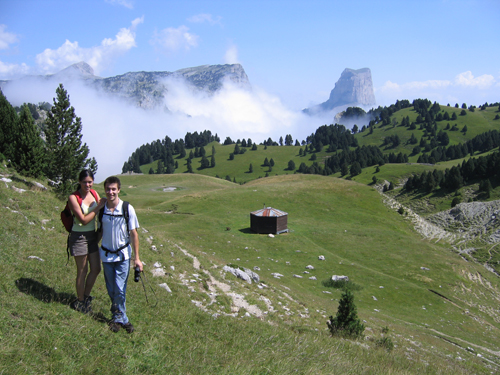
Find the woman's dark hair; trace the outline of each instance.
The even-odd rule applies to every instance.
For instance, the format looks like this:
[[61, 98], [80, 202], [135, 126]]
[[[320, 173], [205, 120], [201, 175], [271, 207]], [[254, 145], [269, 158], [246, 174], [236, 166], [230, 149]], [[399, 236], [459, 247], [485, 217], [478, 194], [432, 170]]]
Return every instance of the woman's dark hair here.
[[85, 169], [80, 172], [78, 180], [81, 181], [87, 177], [91, 177], [93, 181], [94, 179], [94, 175], [92, 171], [88, 169]]

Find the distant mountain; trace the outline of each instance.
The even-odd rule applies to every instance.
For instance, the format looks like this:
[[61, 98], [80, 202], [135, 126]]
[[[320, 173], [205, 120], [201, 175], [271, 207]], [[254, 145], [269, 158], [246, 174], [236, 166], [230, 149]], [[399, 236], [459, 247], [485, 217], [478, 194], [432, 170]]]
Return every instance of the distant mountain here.
[[[163, 104], [163, 100], [169, 89], [169, 84], [165, 78], [182, 78], [196, 89], [212, 93], [220, 89], [226, 79], [242, 87], [251, 87], [248, 78], [241, 64], [206, 65], [178, 70], [173, 72], [164, 71], [154, 72], [129, 72], [121, 75], [105, 78], [96, 76], [91, 66], [84, 62], [72, 65], [53, 75], [24, 77], [20, 80], [56, 81], [65, 84], [71, 81], [79, 80], [89, 86], [101, 91], [130, 100], [138, 106], [147, 109], [158, 107]], [[0, 81], [0, 88], [8, 85], [10, 81]]]
[[302, 110], [308, 114], [313, 115], [318, 113], [330, 111], [338, 107], [355, 106], [367, 107], [376, 104], [370, 68], [366, 68], [355, 70], [346, 68], [342, 73], [334, 88], [331, 92], [328, 100], [316, 106]]

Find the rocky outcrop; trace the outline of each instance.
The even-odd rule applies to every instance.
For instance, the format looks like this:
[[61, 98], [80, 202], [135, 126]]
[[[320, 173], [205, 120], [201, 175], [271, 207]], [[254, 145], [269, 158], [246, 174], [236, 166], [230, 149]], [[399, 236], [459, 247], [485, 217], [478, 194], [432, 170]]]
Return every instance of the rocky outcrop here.
[[[32, 80], [55, 82], [64, 84], [78, 80], [99, 91], [126, 99], [141, 108], [150, 109], [163, 105], [165, 96], [169, 90], [169, 83], [168, 78], [176, 78], [183, 79], [196, 90], [201, 90], [211, 94], [222, 88], [226, 79], [236, 85], [246, 88], [250, 87], [248, 78], [241, 64], [206, 65], [178, 70], [173, 72], [166, 71], [152, 72], [129, 72], [122, 75], [104, 78], [95, 75], [91, 66], [84, 62], [72, 65], [53, 75], [25, 77], [21, 79], [28, 83]], [[10, 81], [0, 81], [0, 88], [9, 84]]]
[[213, 93], [222, 88], [223, 84], [226, 79], [233, 83], [242, 87], [249, 87], [249, 83], [248, 78], [243, 68], [240, 64], [227, 64], [223, 65], [206, 65], [178, 70], [174, 72], [163, 71], [161, 72], [130, 72], [119, 76], [111, 77], [95, 81], [94, 86], [99, 89], [127, 99], [132, 100], [140, 107], [148, 109], [157, 107], [162, 104], [165, 96], [169, 90], [169, 83], [167, 78], [178, 78], [183, 79], [190, 85], [196, 89], [208, 92]]
[[305, 113], [309, 114], [313, 114], [321, 112], [330, 111], [336, 108], [344, 106], [356, 106], [367, 107], [376, 104], [370, 68], [366, 68], [355, 70], [346, 68], [342, 73], [333, 90], [331, 91], [329, 99], [325, 102], [316, 106], [304, 110]]
[[451, 209], [437, 213], [428, 217], [427, 220], [434, 224], [451, 232], [455, 232], [460, 233], [462, 237], [469, 240], [474, 239], [480, 239], [489, 244], [494, 244], [500, 242], [500, 200], [485, 202], [477, 202], [461, 203]]

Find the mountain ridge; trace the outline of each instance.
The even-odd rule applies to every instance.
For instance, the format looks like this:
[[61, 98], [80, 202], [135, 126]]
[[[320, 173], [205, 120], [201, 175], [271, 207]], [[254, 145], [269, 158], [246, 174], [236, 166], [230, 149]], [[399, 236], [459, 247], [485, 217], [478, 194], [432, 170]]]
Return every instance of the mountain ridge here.
[[[38, 80], [49, 81], [56, 80], [64, 84], [78, 79], [91, 88], [125, 99], [144, 109], [153, 109], [164, 105], [163, 100], [169, 89], [168, 78], [184, 79], [192, 88], [212, 94], [221, 89], [226, 79], [232, 83], [247, 89], [252, 88], [247, 75], [241, 64], [200, 65], [200, 66], [180, 69], [172, 72], [168, 71], [155, 71], [151, 72], [145, 71], [129, 72], [119, 75], [104, 78], [95, 75], [92, 67], [84, 61], [70, 65], [70, 66], [54, 74], [42, 76], [25, 76], [20, 80]], [[0, 89], [14, 81], [5, 80], [0, 82]]]

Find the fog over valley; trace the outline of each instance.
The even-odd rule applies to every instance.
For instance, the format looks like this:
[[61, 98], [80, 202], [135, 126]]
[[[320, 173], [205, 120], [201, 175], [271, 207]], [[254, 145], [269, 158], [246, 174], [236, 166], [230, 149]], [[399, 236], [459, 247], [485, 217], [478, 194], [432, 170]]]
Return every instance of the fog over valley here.
[[[209, 130], [220, 137], [222, 142], [228, 136], [235, 140], [244, 138], [259, 143], [270, 137], [276, 141], [288, 134], [301, 141], [323, 124], [332, 123], [333, 117], [331, 113], [312, 118], [300, 112], [288, 109], [279, 98], [258, 87], [246, 88], [223, 79], [222, 88], [212, 93], [196, 89], [178, 77], [165, 79], [164, 84], [169, 87], [161, 105], [153, 109], [143, 109], [122, 98], [91, 88], [81, 80], [71, 80], [64, 83], [77, 116], [82, 118], [83, 141], [90, 147], [90, 156], [96, 158], [99, 167], [95, 181], [101, 181], [109, 175], [121, 173], [123, 164], [134, 150], [143, 144], [168, 136], [173, 140], [184, 137], [187, 132]], [[48, 102], [52, 104], [58, 82], [49, 80], [42, 80], [32, 77], [9, 82], [2, 89], [9, 102], [15, 107], [27, 102], [31, 103]]]

